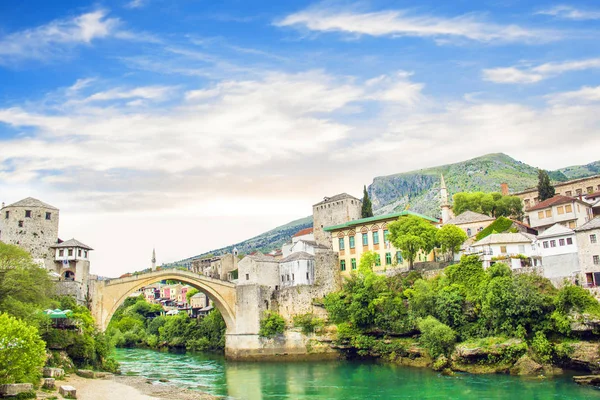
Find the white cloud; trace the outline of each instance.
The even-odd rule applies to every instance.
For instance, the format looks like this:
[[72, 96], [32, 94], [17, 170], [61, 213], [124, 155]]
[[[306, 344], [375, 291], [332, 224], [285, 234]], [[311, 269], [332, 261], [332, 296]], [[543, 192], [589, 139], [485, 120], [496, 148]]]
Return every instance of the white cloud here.
[[554, 16], [560, 18], [574, 20], [589, 20], [600, 19], [600, 10], [588, 10], [578, 9], [572, 6], [566, 5], [559, 5], [543, 10], [537, 12], [536, 14]]
[[566, 72], [587, 70], [600, 68], [600, 58], [592, 58], [583, 60], [547, 63], [532, 67], [514, 67], [483, 69], [483, 76], [484, 80], [491, 81], [497, 83], [526, 83], [524, 84], [534, 83], [559, 75]]
[[560, 93], [546, 96], [552, 104], [563, 104], [572, 105], [580, 103], [589, 103], [600, 102], [600, 86], [595, 87], [584, 87], [578, 90]]
[[405, 10], [390, 10], [374, 12], [359, 12], [317, 7], [308, 9], [289, 15], [274, 24], [278, 26], [300, 26], [312, 31], [323, 32], [340, 32], [358, 35], [383, 36], [400, 36], [431, 37], [442, 43], [446, 43], [451, 39], [466, 39], [486, 43], [496, 43], [517, 42], [534, 43], [545, 42], [560, 39], [559, 32], [542, 31], [524, 28], [516, 25], [498, 25], [485, 20], [476, 15], [470, 14], [447, 18], [428, 15], [422, 15], [412, 14]]
[[132, 0], [125, 5], [126, 8], [136, 9], [137, 8], [141, 8], [147, 5], [148, 1], [146, 0]]
[[108, 18], [105, 10], [98, 10], [93, 12], [83, 14], [70, 19], [57, 20], [35, 28], [13, 33], [0, 38], [0, 63], [26, 59], [39, 59], [43, 60], [52, 58], [66, 49], [73, 46], [90, 44], [93, 40], [107, 37], [115, 33], [120, 20], [113, 18]]
[[104, 101], [111, 100], [132, 99], [136, 98], [157, 101], [161, 101], [166, 99], [173, 93], [176, 88], [167, 86], [146, 86], [130, 89], [116, 88], [105, 91], [92, 94], [83, 100], [83, 102]]

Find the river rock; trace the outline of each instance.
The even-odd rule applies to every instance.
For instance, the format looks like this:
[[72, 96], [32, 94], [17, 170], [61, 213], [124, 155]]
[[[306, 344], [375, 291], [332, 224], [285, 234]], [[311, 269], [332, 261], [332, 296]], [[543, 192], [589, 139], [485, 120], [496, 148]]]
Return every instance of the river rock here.
[[33, 385], [30, 383], [17, 383], [15, 384], [6, 384], [0, 385], [0, 397], [11, 396], [16, 396], [22, 393], [33, 392]]
[[76, 388], [72, 386], [68, 385], [63, 385], [59, 387], [59, 394], [66, 398], [72, 399], [76, 399], [77, 398], [76, 393]]
[[96, 377], [95, 372], [91, 370], [80, 369], [76, 371], [76, 373], [77, 375], [82, 377], [91, 379]]
[[596, 386], [600, 386], [600, 375], [588, 375], [584, 376], [574, 376], [573, 379], [577, 384], [584, 385]]
[[56, 388], [55, 383], [55, 379], [53, 378], [44, 378], [42, 387], [45, 389], [50, 389], [54, 390]]
[[543, 365], [536, 362], [532, 359], [526, 354], [519, 358], [514, 365], [510, 370], [510, 375], [539, 375], [543, 369]]
[[584, 333], [592, 333], [596, 331], [600, 328], [600, 319], [589, 314], [574, 314], [570, 315], [571, 323], [571, 329], [573, 332]]
[[449, 361], [445, 355], [440, 355], [434, 362], [432, 368], [436, 371], [441, 371], [445, 369], [448, 365]]
[[581, 342], [576, 342], [569, 345], [572, 349], [566, 362], [570, 368], [581, 370], [587, 370], [593, 372], [600, 372], [600, 343], [588, 342], [583, 341]]
[[501, 356], [507, 348], [519, 345], [524, 342], [520, 339], [510, 339], [504, 342], [482, 347], [477, 346], [471, 347], [464, 344], [460, 344], [456, 346], [452, 356], [453, 361], [461, 360], [464, 362], [474, 362], [483, 358], [488, 358], [488, 356]]
[[53, 378], [62, 378], [65, 374], [63, 369], [61, 368], [56, 368], [47, 367], [43, 368], [43, 375], [44, 377]]

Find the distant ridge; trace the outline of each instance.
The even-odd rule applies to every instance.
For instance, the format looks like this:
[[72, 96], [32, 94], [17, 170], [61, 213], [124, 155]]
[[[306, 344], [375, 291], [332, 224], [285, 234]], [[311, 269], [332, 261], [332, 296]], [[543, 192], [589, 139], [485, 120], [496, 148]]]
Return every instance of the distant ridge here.
[[[440, 217], [439, 200], [440, 176], [443, 173], [451, 197], [455, 193], [463, 191], [500, 191], [500, 183], [507, 182], [512, 193], [524, 190], [537, 185], [537, 168], [516, 160], [503, 153], [493, 153], [465, 161], [379, 177], [375, 177], [368, 190], [372, 200], [374, 213], [378, 215], [404, 210], [408, 205], [410, 210], [434, 217]], [[302, 229], [312, 227], [312, 215], [273, 229], [260, 235], [233, 245], [207, 252], [172, 264], [177, 265], [184, 265], [194, 259], [212, 254], [217, 255], [231, 252], [235, 246], [241, 254], [248, 254], [254, 251], [268, 252], [281, 247], [283, 243], [290, 240], [293, 234]], [[548, 172], [553, 182], [558, 182], [600, 174], [600, 160], [585, 165], [571, 166]]]

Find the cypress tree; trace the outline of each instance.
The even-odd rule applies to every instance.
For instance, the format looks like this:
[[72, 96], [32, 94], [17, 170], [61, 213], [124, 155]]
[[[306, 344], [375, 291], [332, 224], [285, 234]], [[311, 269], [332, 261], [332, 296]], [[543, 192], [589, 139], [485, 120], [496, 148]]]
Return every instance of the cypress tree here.
[[555, 188], [551, 185], [548, 173], [544, 170], [538, 169], [538, 187], [537, 185], [539, 201], [540, 202], [550, 198], [554, 197], [555, 193]]
[[372, 205], [371, 200], [370, 200], [365, 184], [363, 191], [362, 208], [361, 213], [361, 217], [364, 218], [371, 217], [373, 216]]

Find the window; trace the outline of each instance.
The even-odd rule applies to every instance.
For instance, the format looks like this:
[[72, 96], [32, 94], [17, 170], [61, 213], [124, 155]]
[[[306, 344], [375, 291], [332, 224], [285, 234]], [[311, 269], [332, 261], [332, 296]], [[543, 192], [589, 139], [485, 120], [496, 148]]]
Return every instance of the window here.
[[246, 280], [249, 280], [249, 274], [245, 274]]
[[339, 238], [339, 250], [343, 250], [345, 249], [344, 238]]
[[558, 208], [557, 206], [557, 214], [560, 215], [564, 214], [564, 208], [563, 206], [559, 206]]
[[296, 280], [295, 279], [295, 274], [292, 273], [292, 281]]
[[593, 264], [598, 265], [600, 264], [600, 256], [598, 255], [593, 255]]
[[500, 246], [500, 253], [507, 253], [507, 247], [505, 246]]
[[577, 195], [581, 195], [582, 193], [582, 189], [576, 189], [576, 193]]
[[285, 282], [285, 277], [283, 274], [281, 277], [281, 281], [284, 282]]
[[352, 258], [351, 261], [351, 266], [352, 270], [356, 270], [357, 266], [356, 262], [356, 258]]
[[521, 254], [525, 253], [525, 246], [523, 245], [518, 245], [519, 253]]
[[471, 237], [472, 236], [472, 232], [470, 228], [469, 229], [468, 227], [466, 232], [468, 237]]
[[596, 234], [592, 234], [588, 237], [590, 237], [590, 243], [594, 244], [597, 243], [597, 239]]
[[480, 232], [485, 228], [481, 227], [480, 227], [476, 230], [479, 232]]
[[51, 214], [50, 212], [46, 212], [45, 215], [45, 219], [47, 220], [51, 220]]
[[556, 241], [554, 240], [550, 240], [550, 247], [556, 247]]
[[545, 211], [545, 215], [547, 218], [552, 217], [552, 210], [550, 209]]
[[576, 223], [575, 221], [571, 221], [568, 223], [568, 227], [571, 229], [572, 229], [576, 228]]
[[388, 230], [384, 230], [384, 242], [388, 242], [389, 240], [389, 232]]
[[543, 211], [539, 211], [538, 214], [538, 219], [543, 219], [544, 217], [544, 213]]
[[23, 227], [24, 225], [24, 221], [20, 220], [22, 221], [18, 221], [18, 227]]
[[386, 265], [391, 265], [392, 263], [392, 258], [391, 253], [387, 252], [389, 253], [386, 253]]
[[64, 255], [64, 249], [60, 249], [59, 252], [59, 257], [63, 257]]
[[306, 272], [306, 278], [307, 282], [309, 279], [309, 274], [310, 273]]
[[69, 257], [73, 256], [73, 249], [68, 249], [68, 255]]
[[350, 249], [354, 249], [355, 247], [355, 236], [350, 236], [349, 239], [349, 245]]
[[525, 205], [527, 209], [530, 205], [530, 199], [525, 199]]
[[398, 264], [402, 263], [403, 262], [403, 258], [402, 257], [401, 251], [397, 251], [396, 254], [396, 260]]
[[368, 246], [368, 235], [367, 233], [363, 233], [362, 236], [362, 242], [363, 246]]
[[566, 244], [568, 245], [572, 245], [573, 243], [573, 242], [572, 238], [567, 238], [566, 240]]
[[571, 213], [572, 211], [572, 206], [571, 204], [567, 204], [566, 206], [565, 204], [565, 212], [567, 213]]
[[9, 216], [10, 212], [9, 211], [5, 211], [5, 219], [9, 219]]
[[82, 255], [82, 250], [80, 249], [78, 249], [78, 257], [81, 257]]
[[345, 260], [341, 260], [340, 263], [340, 269], [341, 271], [345, 271], [346, 269], [346, 264]]
[[545, 248], [549, 248], [549, 244], [548, 241], [544, 241], [543, 243], [543, 247]]
[[593, 192], [593, 187], [591, 186], [586, 188], [588, 194], [594, 193]]
[[31, 218], [31, 210], [25, 210], [25, 217], [27, 218]]
[[290, 275], [288, 274], [286, 274], [286, 278], [289, 283], [290, 280]]
[[572, 191], [566, 191], [565, 194], [565, 196], [572, 197]]
[[559, 246], [564, 246], [565, 244], [565, 239], [559, 239]]
[[376, 255], [375, 265], [377, 266], [381, 266], [381, 258], [379, 254]]
[[377, 231], [375, 232], [373, 232], [373, 244], [375, 245], [379, 244], [379, 232]]

